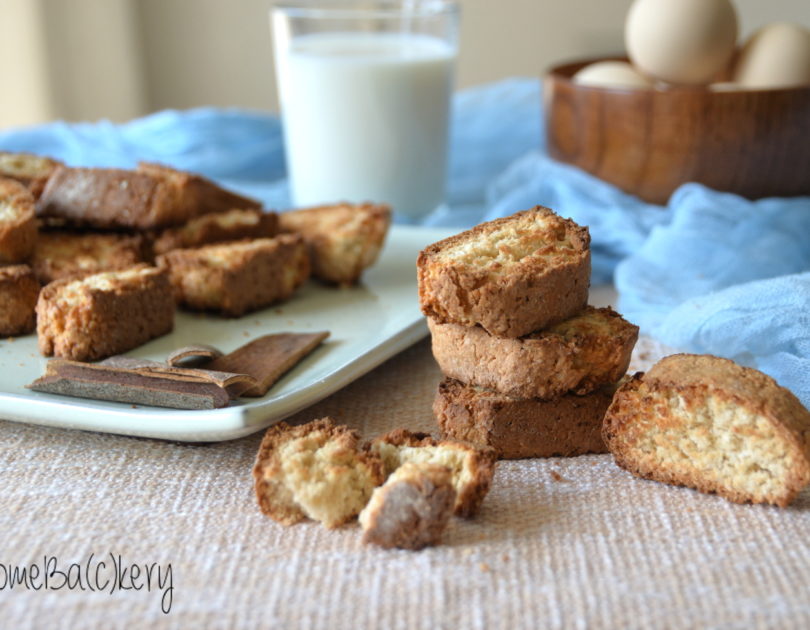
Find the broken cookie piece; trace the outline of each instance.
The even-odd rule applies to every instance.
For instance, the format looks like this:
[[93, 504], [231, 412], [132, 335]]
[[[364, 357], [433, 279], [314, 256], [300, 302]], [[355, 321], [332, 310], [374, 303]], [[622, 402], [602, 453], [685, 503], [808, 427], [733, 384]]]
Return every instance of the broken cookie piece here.
[[384, 481], [382, 464], [378, 457], [361, 447], [358, 434], [345, 426], [337, 425], [328, 417], [299, 426], [291, 426], [281, 422], [269, 428], [262, 441], [253, 471], [255, 492], [262, 512], [284, 525], [293, 525], [308, 518], [319, 521], [329, 528], [335, 528], [354, 518], [367, 504], [375, 487]]
[[360, 514], [359, 521], [364, 532], [363, 542], [373, 543], [385, 548], [397, 548], [418, 550], [438, 543], [452, 514], [456, 496], [450, 469], [437, 464], [418, 464], [414, 462], [406, 462], [395, 471], [382, 486], [375, 489], [368, 504]]
[[371, 446], [372, 452], [378, 454], [382, 460], [386, 475], [390, 475], [398, 468], [407, 462], [438, 464], [447, 467], [451, 472], [452, 481], [457, 493], [454, 508], [455, 514], [465, 517], [471, 517], [476, 514], [491, 485], [498, 453], [493, 449], [485, 446], [477, 446], [458, 441], [448, 440], [437, 441], [426, 433], [415, 433], [402, 429], [397, 429], [374, 440]]

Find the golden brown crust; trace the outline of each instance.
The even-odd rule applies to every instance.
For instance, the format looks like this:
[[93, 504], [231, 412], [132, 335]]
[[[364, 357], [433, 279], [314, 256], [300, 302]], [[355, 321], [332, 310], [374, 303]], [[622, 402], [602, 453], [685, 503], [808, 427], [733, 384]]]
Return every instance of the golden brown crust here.
[[393, 473], [383, 485], [375, 489], [370, 501], [358, 517], [364, 533], [362, 542], [375, 544], [385, 548], [399, 548], [417, 550], [439, 543], [453, 510], [456, 494], [449, 469], [441, 465], [405, 463]]
[[157, 258], [157, 264], [168, 269], [177, 301], [190, 309], [216, 311], [225, 316], [236, 317], [290, 297], [308, 278], [310, 270], [307, 248], [299, 235], [286, 234], [273, 238], [264, 238], [204, 246], [199, 248], [173, 250]]
[[[361, 468], [374, 486], [379, 485], [384, 479], [382, 465], [378, 457], [370, 453], [360, 445], [359, 434], [343, 425], [336, 425], [331, 418], [326, 417], [300, 426], [291, 426], [284, 422], [277, 423], [268, 429], [260, 445], [253, 469], [254, 489], [257, 500], [262, 513], [287, 526], [293, 525], [308, 518], [304, 508], [295, 500], [295, 489], [286, 477], [280, 452], [282, 445], [297, 439], [322, 434], [322, 442], [333, 444], [349, 462], [348, 466]], [[360, 510], [356, 512], [347, 511], [339, 521], [326, 525], [336, 527], [354, 517]], [[334, 469], [336, 475], [345, 474], [346, 463]]]
[[257, 202], [223, 190], [202, 177], [156, 165], [142, 164], [137, 171], [114, 169], [57, 167], [50, 177], [37, 203], [37, 215], [46, 218], [61, 218], [72, 224], [107, 229], [125, 228], [142, 230], [163, 228], [182, 224], [195, 217], [209, 212], [222, 211], [235, 207], [250, 208], [260, 206]]
[[638, 327], [627, 322], [611, 308], [596, 308], [588, 306], [581, 314], [547, 329], [517, 339], [493, 336], [480, 327], [468, 327], [450, 323], [442, 324], [428, 317], [434, 357], [445, 375], [470, 385], [491, 389], [515, 398], [530, 398], [551, 399], [570, 391], [579, 394], [587, 394], [604, 385], [618, 381], [626, 372], [638, 334]]
[[389, 206], [369, 203], [355, 205], [346, 203], [288, 211], [279, 216], [281, 231], [300, 233], [309, 245], [314, 276], [326, 282], [343, 286], [355, 285], [364, 270], [374, 264], [382, 248], [391, 220], [391, 212]]
[[35, 200], [40, 196], [47, 180], [56, 167], [62, 164], [59, 160], [27, 153], [20, 153], [0, 152], [0, 176], [16, 180], [28, 188]]
[[140, 345], [153, 338], [170, 332], [173, 326], [174, 304], [167, 272], [145, 265], [137, 265], [129, 269], [97, 274], [77, 280], [67, 279], [52, 282], [41, 291], [37, 305], [37, 330], [40, 351], [44, 354], [80, 361], [94, 360], [124, 352]]
[[220, 187], [212, 181], [200, 175], [178, 170], [162, 164], [146, 162], [139, 162], [136, 172], [149, 175], [163, 181], [179, 193], [187, 220], [202, 215], [210, 213], [220, 213], [234, 208], [247, 209], [260, 209], [261, 205], [258, 201], [238, 194]]
[[494, 448], [501, 459], [509, 459], [580, 455], [590, 453], [606, 453], [607, 449], [601, 436], [602, 421], [616, 388], [610, 384], [583, 396], [569, 394], [553, 400], [523, 399], [513, 398], [497, 392], [469, 386], [452, 379], [445, 379], [439, 384], [433, 406], [434, 414], [445, 438], [461, 440]]
[[587, 229], [557, 215], [547, 208], [538, 207], [485, 223], [429, 246], [420, 253], [417, 261], [420, 305], [424, 314], [442, 323], [454, 323], [466, 326], [479, 325], [495, 336], [519, 337], [572, 317], [586, 306], [590, 279], [590, 238]]
[[27, 261], [33, 253], [37, 238], [37, 227], [35, 218], [34, 199], [30, 192], [24, 185], [17, 181], [0, 177], [0, 264], [13, 264]]
[[249, 238], [272, 237], [278, 233], [278, 214], [271, 212], [264, 212], [259, 209], [239, 209], [235, 208], [223, 212], [211, 213], [192, 219], [183, 226], [165, 229], [158, 234], [153, 243], [154, 255], [160, 255], [175, 249], [191, 248], [213, 243]]
[[13, 336], [26, 334], [33, 331], [35, 324], [35, 309], [40, 287], [29, 265], [12, 265], [10, 266], [0, 267], [0, 336]]
[[143, 236], [112, 233], [87, 233], [71, 231], [54, 230], [40, 232], [32, 263], [37, 278], [44, 284], [63, 278], [77, 278], [104, 271], [124, 269], [146, 261], [146, 245]]
[[468, 518], [474, 516], [478, 511], [491, 486], [497, 460], [497, 454], [494, 449], [456, 440], [436, 440], [426, 433], [416, 433], [403, 429], [396, 429], [375, 439], [371, 444], [372, 451], [380, 454], [387, 474], [391, 474], [402, 463], [409, 461], [447, 465], [453, 460], [462, 463], [455, 468], [451, 468], [457, 493], [454, 514]]
[[679, 354], [664, 358], [646, 374], [638, 373], [618, 391], [605, 417], [603, 436], [618, 465], [638, 476], [676, 485], [688, 486], [703, 492], [716, 493], [734, 502], [770, 503], [784, 507], [810, 482], [810, 414], [793, 394], [762, 373], [714, 356]]
[[162, 180], [149, 175], [121, 169], [75, 168], [61, 166], [56, 168], [47, 183], [37, 203], [37, 213], [39, 217], [63, 219], [70, 224], [104, 229], [117, 228], [146, 229], [182, 223], [189, 218], [187, 209], [182, 206], [179, 191], [165, 184]]

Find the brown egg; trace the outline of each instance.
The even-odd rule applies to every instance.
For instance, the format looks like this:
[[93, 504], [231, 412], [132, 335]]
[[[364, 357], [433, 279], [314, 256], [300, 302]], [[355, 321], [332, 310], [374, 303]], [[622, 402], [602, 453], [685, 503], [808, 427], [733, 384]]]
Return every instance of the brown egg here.
[[648, 75], [667, 82], [678, 84], [708, 84], [728, 63], [734, 50], [738, 31], [738, 23], [736, 13], [730, 0], [635, 0], [627, 16], [625, 27], [625, 42], [629, 57], [635, 66]]
[[810, 31], [798, 25], [786, 23], [774, 23], [761, 28], [751, 35], [743, 47], [735, 63], [732, 76], [735, 82], [747, 88], [774, 88], [804, 85], [810, 85]]
[[572, 78], [575, 83], [598, 87], [627, 89], [652, 88], [654, 83], [637, 71], [631, 64], [621, 61], [602, 61], [588, 65], [577, 72]]

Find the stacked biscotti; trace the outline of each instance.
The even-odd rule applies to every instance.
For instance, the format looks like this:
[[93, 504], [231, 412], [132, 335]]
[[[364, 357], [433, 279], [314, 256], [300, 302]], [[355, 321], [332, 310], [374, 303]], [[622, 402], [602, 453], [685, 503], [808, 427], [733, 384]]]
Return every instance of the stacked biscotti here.
[[590, 272], [590, 239], [588, 230], [542, 206], [481, 225], [427, 247], [418, 258], [419, 299], [431, 332], [433, 353], [446, 378], [439, 384], [433, 410], [444, 436], [493, 447], [501, 458], [564, 456], [607, 452], [601, 436], [601, 423], [620, 379], [625, 375], [639, 330], [611, 309], [587, 306]]

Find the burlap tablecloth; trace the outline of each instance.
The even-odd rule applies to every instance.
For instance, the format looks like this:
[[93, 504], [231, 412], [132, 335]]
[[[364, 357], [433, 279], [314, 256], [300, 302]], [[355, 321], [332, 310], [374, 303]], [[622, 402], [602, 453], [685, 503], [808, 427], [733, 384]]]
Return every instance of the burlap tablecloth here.
[[[716, 497], [636, 479], [616, 467], [609, 456], [500, 462], [492, 490], [476, 520], [453, 520], [441, 546], [419, 552], [387, 551], [362, 545], [357, 524], [332, 532], [312, 523], [285, 528], [261, 515], [253, 498], [250, 471], [261, 435], [220, 444], [190, 445], [0, 422], [0, 471], [3, 481], [0, 533], [0, 622], [1, 628], [116, 627], [476, 629], [519, 628], [810, 628], [810, 494], [804, 493], [790, 509], [736, 505]], [[397, 426], [432, 430], [431, 399], [440, 375], [423, 341], [332, 397], [296, 417], [300, 422], [329, 414], [371, 436]], [[657, 352], [641, 344], [637, 358], [653, 360]], [[42, 587], [42, 567], [54, 570], [48, 590]], [[111, 591], [115, 585], [141, 586], [140, 590]], [[31, 563], [40, 567], [39, 580], [31, 580]], [[20, 568], [28, 568], [28, 582], [20, 585]], [[132, 564], [141, 572], [133, 582]], [[149, 591], [144, 573], [152, 571]], [[166, 577], [171, 565], [171, 591]]]

